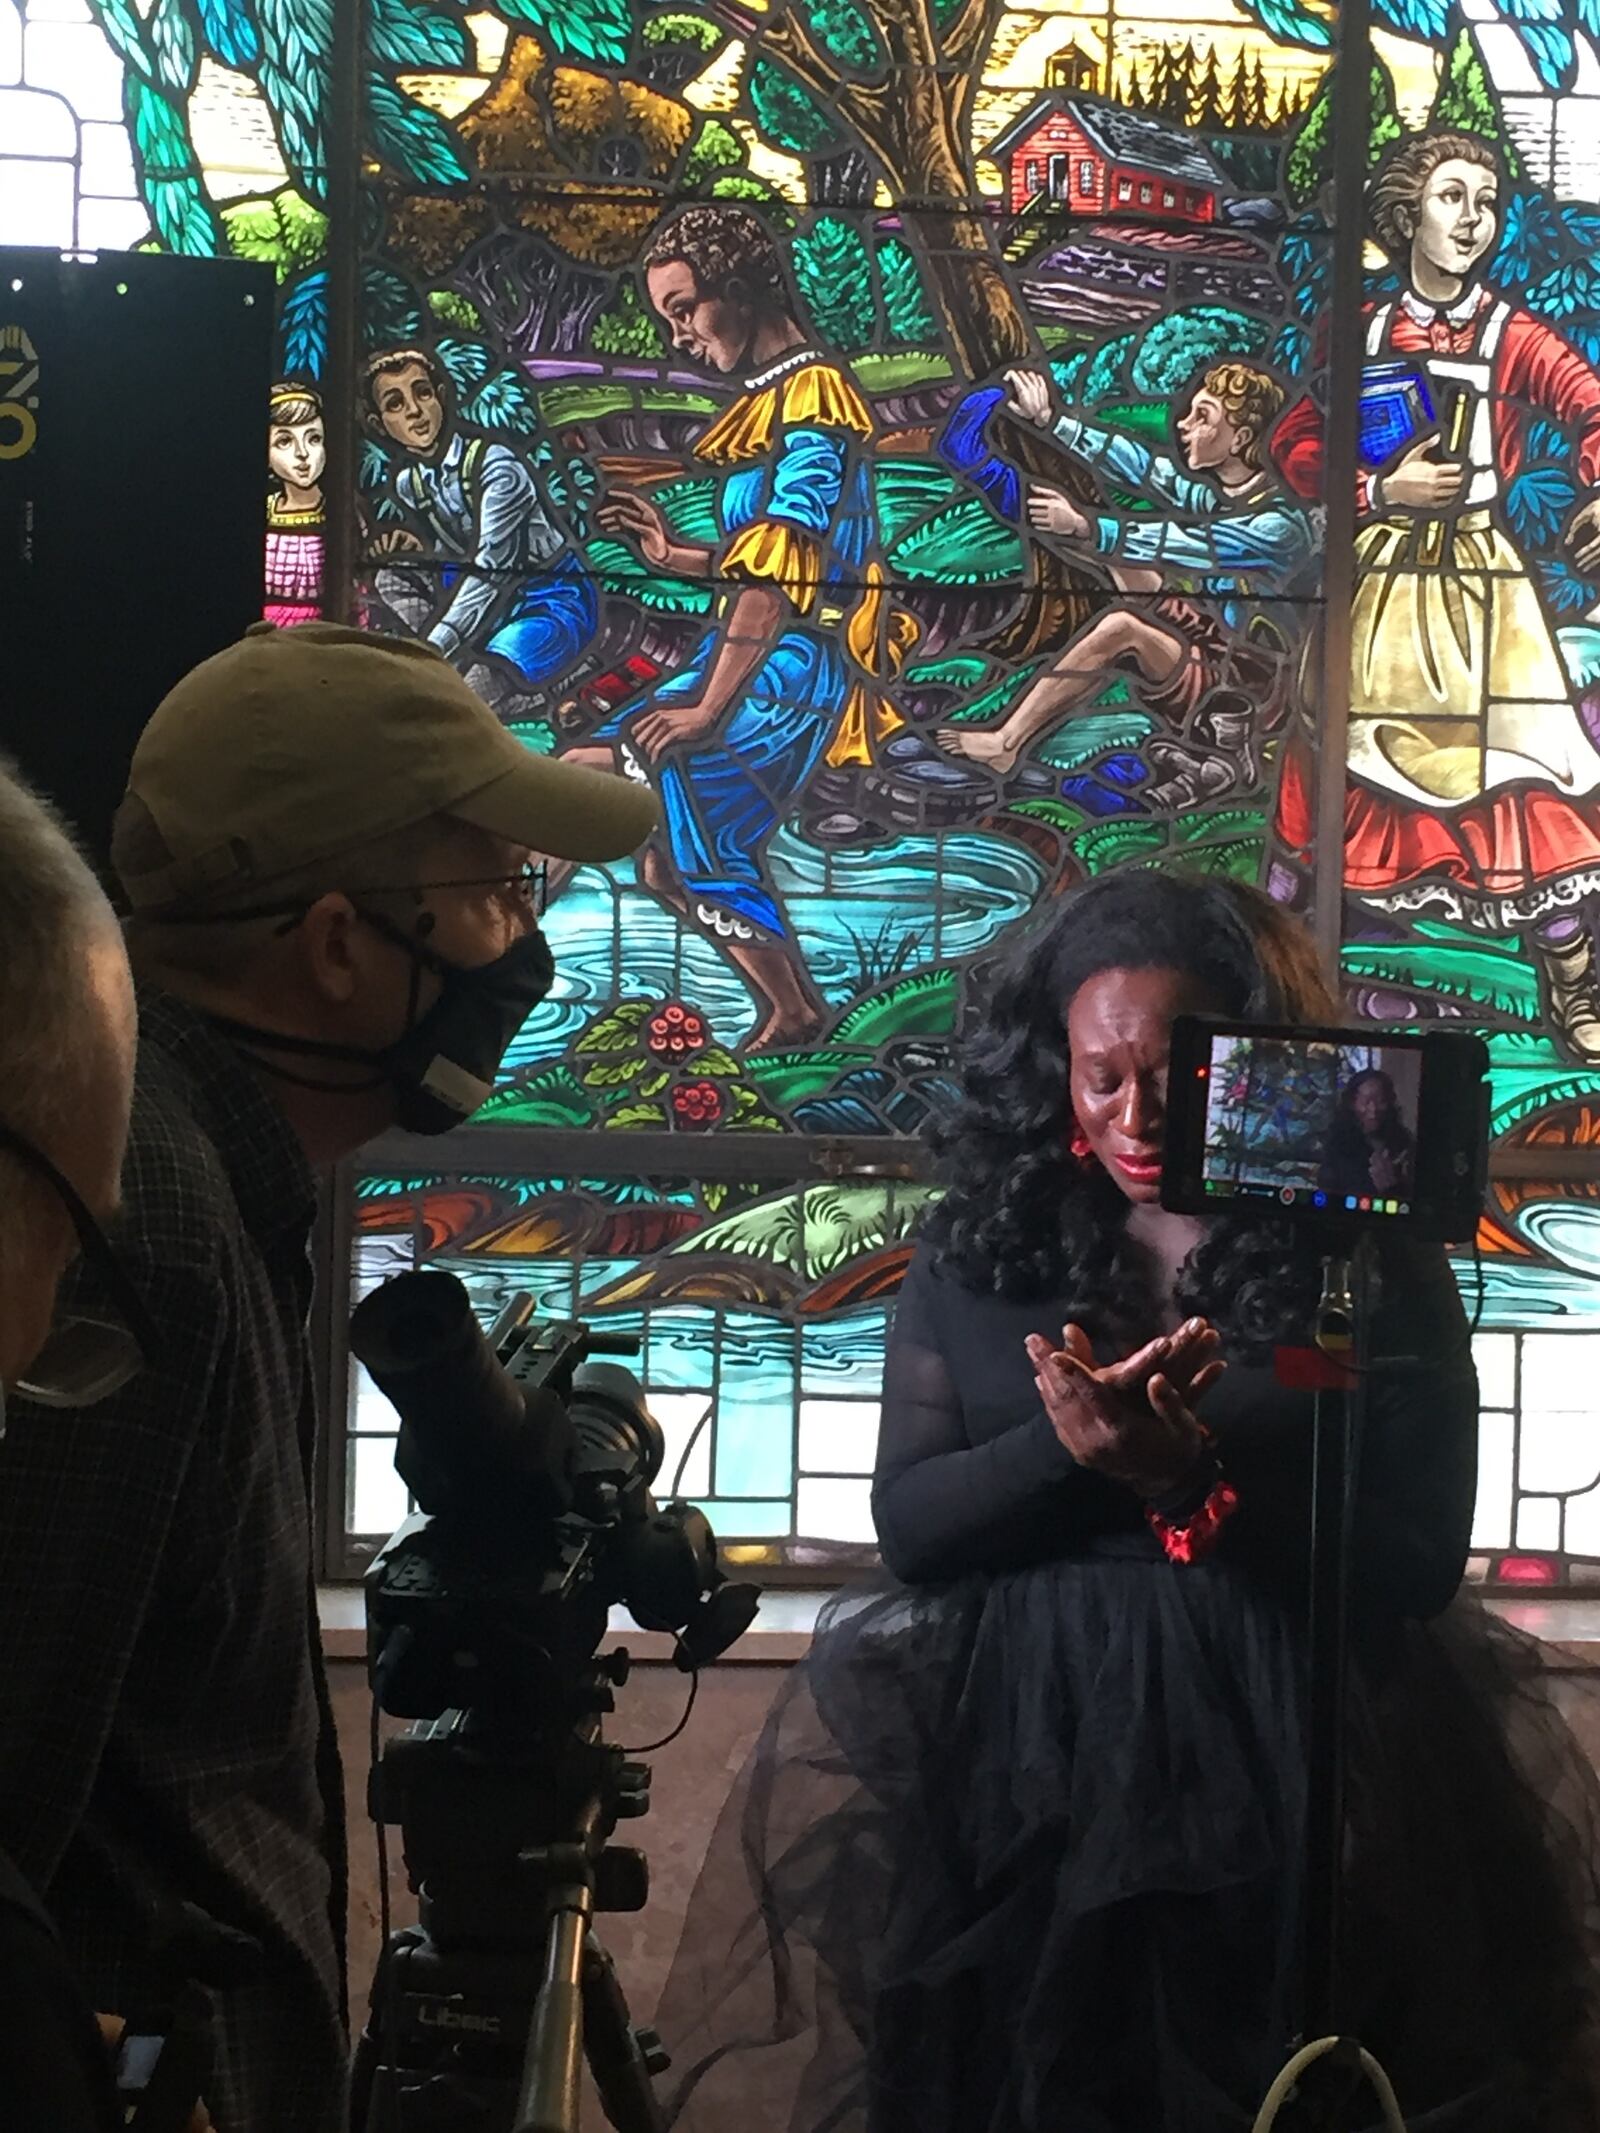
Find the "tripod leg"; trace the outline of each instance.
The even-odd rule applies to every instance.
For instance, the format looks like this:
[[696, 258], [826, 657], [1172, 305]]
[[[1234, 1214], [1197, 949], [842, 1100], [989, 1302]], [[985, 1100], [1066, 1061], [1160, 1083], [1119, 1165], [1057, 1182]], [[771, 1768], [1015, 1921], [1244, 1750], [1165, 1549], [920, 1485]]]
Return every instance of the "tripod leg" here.
[[579, 1887], [561, 1894], [573, 1900], [558, 1903], [551, 1913], [543, 1975], [536, 2001], [516, 2108], [515, 2133], [578, 2133], [581, 2097], [580, 2086], [583, 2021], [580, 1981], [591, 1894]]
[[591, 1935], [584, 1949], [582, 1977], [585, 2046], [590, 2067], [606, 2116], [618, 2133], [664, 2133], [667, 2121], [651, 2077], [668, 2063], [653, 2032], [635, 2030], [612, 1957]]

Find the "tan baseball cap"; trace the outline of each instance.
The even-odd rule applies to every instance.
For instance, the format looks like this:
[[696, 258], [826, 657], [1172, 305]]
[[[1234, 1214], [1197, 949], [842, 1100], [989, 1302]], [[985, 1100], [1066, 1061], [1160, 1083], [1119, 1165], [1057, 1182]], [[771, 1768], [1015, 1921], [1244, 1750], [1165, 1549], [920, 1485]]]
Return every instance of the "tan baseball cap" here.
[[284, 628], [259, 622], [237, 643], [191, 670], [159, 705], [136, 746], [122, 813], [139, 831], [113, 839], [113, 862], [133, 910], [145, 914], [232, 905], [284, 874], [340, 855], [444, 813], [542, 854], [579, 861], [615, 860], [638, 848], [658, 819], [650, 791], [623, 776], [572, 766], [525, 749], [439, 653], [426, 644], [323, 622]]

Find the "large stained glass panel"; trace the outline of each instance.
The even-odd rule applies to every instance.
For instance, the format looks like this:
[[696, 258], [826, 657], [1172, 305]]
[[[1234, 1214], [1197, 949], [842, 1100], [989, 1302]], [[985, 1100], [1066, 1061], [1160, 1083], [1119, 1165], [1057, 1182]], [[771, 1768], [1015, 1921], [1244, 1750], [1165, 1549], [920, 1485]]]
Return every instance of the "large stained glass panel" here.
[[[1314, 54], [1276, 48], [1239, 13], [1198, 8], [1189, 22], [1104, 10], [1049, 17], [917, 3], [901, 12], [796, 5], [761, 16], [558, 9], [477, 48], [479, 70], [431, 85], [476, 173], [447, 198], [394, 181], [376, 185], [363, 372], [367, 612], [440, 645], [531, 745], [654, 784], [666, 829], [639, 865], [565, 881], [551, 918], [566, 988], [525, 1035], [524, 1058], [570, 1095], [591, 1014], [637, 994], [681, 1003], [742, 1060], [782, 1129], [895, 1132], [918, 1125], [972, 965], [1043, 895], [1100, 867], [1182, 848], [1198, 865], [1259, 869], [1269, 753], [1294, 699], [1314, 572], [1314, 513], [1267, 465], [1266, 434], [1312, 356], [1310, 324], [1324, 251], [1312, 157], [1294, 210], [1279, 196], [1279, 153], [1320, 78]], [[673, 1125], [649, 1096], [625, 1106], [627, 1125]]]
[[[432, 638], [530, 746], [653, 783], [666, 828], [640, 862], [558, 878], [548, 923], [561, 978], [523, 1033], [482, 1127], [590, 1133], [589, 1215], [639, 1188], [627, 1136], [669, 1137], [693, 1177], [697, 1136], [761, 1151], [738, 1186], [679, 1188], [675, 1238], [612, 1283], [573, 1276], [584, 1310], [648, 1327], [647, 1382], [662, 1312], [712, 1408], [710, 1464], [695, 1473], [724, 1533], [839, 1548], [867, 1540], [866, 1483], [883, 1321], [921, 1191], [850, 1174], [817, 1184], [802, 1149], [919, 1132], [947, 1089], [951, 1047], [984, 961], [1041, 900], [1098, 869], [1181, 850], [1196, 865], [1259, 873], [1274, 753], [1297, 700], [1316, 587], [1316, 512], [1270, 469], [1265, 439], [1316, 358], [1312, 326], [1327, 250], [1313, 149], [1289, 206], [1279, 164], [1318, 96], [1327, 49], [1278, 45], [1233, 7], [1197, 7], [1180, 23], [1146, 10], [847, 5], [764, 10], [519, 9], [496, 37], [475, 17], [475, 66], [420, 86], [473, 170], [447, 192], [383, 172], [370, 186], [360, 402], [365, 613]], [[457, 1238], [452, 1259], [505, 1282], [545, 1280], [540, 1253]]]
[[[1374, 77], [1396, 122], [1376, 126], [1367, 200], [1367, 285], [1362, 320], [1362, 423], [1344, 843], [1346, 984], [1357, 1013], [1379, 1020], [1465, 1019], [1488, 1031], [1494, 1071], [1493, 1141], [1502, 1177], [1483, 1229], [1485, 1323], [1496, 1362], [1485, 1383], [1483, 1544], [1509, 1578], [1555, 1578], [1568, 1558], [1600, 1556], [1591, 1500], [1595, 1429], [1581, 1392], [1596, 1297], [1592, 1106], [1600, 1087], [1600, 1000], [1594, 927], [1600, 881], [1600, 762], [1595, 621], [1600, 590], [1600, 297], [1594, 256], [1600, 236], [1600, 80], [1593, 46], [1570, 17], [1529, 38], [1495, 7], [1468, 4], [1424, 48], [1379, 35]], [[1286, 750], [1268, 868], [1273, 887], [1296, 894], [1305, 848], [1303, 739]], [[1313, 409], [1279, 428], [1279, 463], [1314, 480], [1321, 428]]]
[[[441, 1149], [383, 1154], [359, 1199], [358, 1283], [420, 1258], [466, 1269], [486, 1308], [509, 1285], [629, 1323], [679, 1438], [712, 1406], [684, 1473], [728, 1532], [860, 1541], [877, 1342], [921, 1186], [858, 1174], [873, 1151], [919, 1132], [947, 1089], [952, 1045], [991, 956], [1040, 903], [1103, 868], [1174, 858], [1260, 880], [1309, 911], [1319, 891], [1315, 830], [1337, 12], [1308, 1], [725, 0], [677, 8], [630, 0], [370, 0], [362, 12], [358, 142], [333, 124], [334, 10], [313, 0], [0, 0], [0, 239], [267, 257], [280, 276], [280, 375], [263, 417], [268, 613], [289, 622], [346, 599], [323, 567], [329, 513], [354, 523], [358, 613], [435, 642], [526, 744], [653, 784], [665, 829], [639, 862], [552, 879], [558, 988], [522, 1033], [484, 1123]], [[1501, 1173], [1482, 1241], [1486, 1558], [1531, 1578], [1600, 1551], [1587, 1507], [1589, 1423], [1572, 1401], [1595, 1305], [1600, 1013], [1593, 917], [1600, 851], [1600, 57], [1567, 0], [1538, 9], [1379, 3], [1370, 58], [1362, 436], [1348, 808], [1342, 870], [1349, 1002], [1372, 1025], [1445, 1016], [1490, 1031]], [[377, 1409], [354, 1406], [348, 1530], [376, 1533], [398, 1501]], [[329, 424], [359, 433], [355, 494], [324, 494]], [[356, 375], [335, 379], [335, 305], [355, 305]], [[358, 202], [349, 226], [328, 226], [343, 166]]]

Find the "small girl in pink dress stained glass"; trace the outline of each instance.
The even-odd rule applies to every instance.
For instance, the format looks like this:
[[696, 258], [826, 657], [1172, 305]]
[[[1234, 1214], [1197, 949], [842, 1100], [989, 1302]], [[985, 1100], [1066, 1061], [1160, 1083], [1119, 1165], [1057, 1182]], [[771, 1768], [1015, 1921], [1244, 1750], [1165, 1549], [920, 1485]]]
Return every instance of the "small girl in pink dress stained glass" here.
[[265, 618], [283, 627], [321, 617], [324, 513], [321, 483], [326, 461], [323, 415], [319, 396], [310, 388], [295, 382], [275, 385], [269, 403], [268, 459], [274, 485], [268, 496], [265, 565]]

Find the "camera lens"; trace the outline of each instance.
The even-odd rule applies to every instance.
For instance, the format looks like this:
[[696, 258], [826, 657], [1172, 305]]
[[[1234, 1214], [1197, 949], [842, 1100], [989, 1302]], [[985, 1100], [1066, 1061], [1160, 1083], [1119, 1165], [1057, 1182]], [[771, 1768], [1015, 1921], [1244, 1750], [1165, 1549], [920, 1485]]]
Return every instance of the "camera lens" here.
[[569, 1410], [578, 1441], [578, 1463], [584, 1471], [613, 1473], [628, 1482], [638, 1475], [647, 1486], [660, 1471], [665, 1451], [662, 1429], [648, 1409], [642, 1389], [633, 1374], [618, 1364], [601, 1361], [585, 1364], [574, 1373]]

